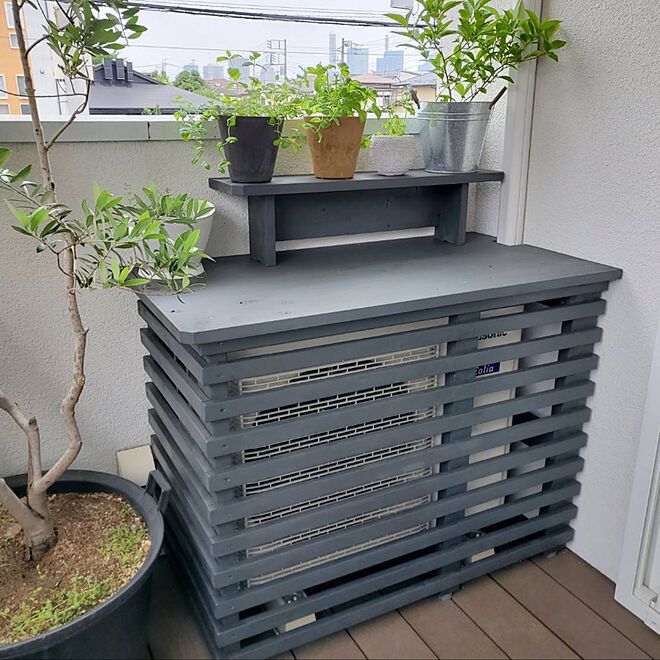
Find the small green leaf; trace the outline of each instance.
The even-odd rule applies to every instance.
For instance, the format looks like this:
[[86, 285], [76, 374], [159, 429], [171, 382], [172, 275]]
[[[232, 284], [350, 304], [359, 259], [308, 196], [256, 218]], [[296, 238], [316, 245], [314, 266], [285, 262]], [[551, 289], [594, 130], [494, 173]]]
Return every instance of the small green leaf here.
[[0, 168], [2, 168], [7, 161], [8, 161], [11, 156], [12, 152], [10, 149], [4, 147], [0, 147]]

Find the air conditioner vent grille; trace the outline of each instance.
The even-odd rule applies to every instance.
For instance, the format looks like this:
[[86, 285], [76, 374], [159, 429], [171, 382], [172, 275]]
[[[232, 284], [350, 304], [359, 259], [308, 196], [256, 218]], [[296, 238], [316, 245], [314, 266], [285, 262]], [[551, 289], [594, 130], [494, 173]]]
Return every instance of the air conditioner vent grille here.
[[249, 548], [246, 552], [247, 558], [277, 551], [283, 548], [307, 541], [358, 525], [387, 517], [416, 508], [431, 501], [430, 495], [418, 498], [370, 511], [325, 525], [282, 538], [269, 543]]
[[437, 377], [429, 377], [369, 388], [364, 390], [340, 394], [307, 401], [242, 415], [239, 418], [239, 428], [244, 429], [318, 413], [356, 405], [418, 391], [429, 390], [437, 385]]
[[263, 447], [242, 451], [242, 462], [250, 462], [265, 459], [299, 450], [321, 445], [348, 438], [424, 420], [434, 416], [434, 407], [421, 410], [417, 410], [337, 429], [332, 429], [324, 432], [288, 440]]
[[388, 353], [380, 355], [318, 366], [252, 378], [247, 378], [232, 383], [231, 390], [232, 394], [242, 394], [262, 391], [295, 384], [340, 376], [373, 369], [404, 364], [437, 357], [439, 353], [438, 345], [432, 345], [413, 349]]
[[408, 472], [394, 477], [363, 484], [354, 488], [339, 491], [325, 496], [316, 498], [266, 512], [258, 515], [250, 516], [244, 519], [245, 527], [250, 528], [258, 526], [330, 504], [349, 499], [420, 479], [430, 475], [432, 471], [430, 468]]
[[246, 580], [243, 586], [247, 588], [256, 587], [293, 574], [345, 557], [410, 536], [430, 529], [431, 523], [427, 522], [358, 544], [290, 566], [285, 567], [276, 571]]
[[266, 492], [278, 488], [322, 477], [368, 464], [393, 458], [397, 456], [418, 452], [431, 447], [434, 441], [433, 437], [428, 437], [419, 440], [394, 446], [372, 451], [319, 465], [310, 468], [247, 484], [243, 488], [243, 495], [248, 496]]

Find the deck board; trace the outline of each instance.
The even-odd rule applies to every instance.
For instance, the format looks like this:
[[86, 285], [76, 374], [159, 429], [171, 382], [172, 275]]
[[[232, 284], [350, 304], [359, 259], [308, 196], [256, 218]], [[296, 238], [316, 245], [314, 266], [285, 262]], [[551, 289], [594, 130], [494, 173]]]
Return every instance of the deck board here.
[[[467, 585], [455, 594], [452, 601], [429, 599], [359, 625], [276, 657], [285, 660], [385, 660], [389, 658], [411, 659], [528, 658], [660, 658], [660, 637], [613, 600], [614, 584], [570, 552], [566, 550], [555, 557], [525, 562]], [[154, 604], [150, 625], [150, 645], [154, 660], [184, 660], [210, 657], [182, 587], [183, 583], [167, 560], [161, 560], [155, 575], [152, 597]]]
[[645, 653], [551, 577], [532, 562], [527, 562], [518, 566], [495, 573], [491, 578], [496, 582], [583, 658], [590, 659], [609, 659], [649, 658]]
[[489, 660], [509, 657], [453, 602], [436, 599], [429, 599], [402, 609], [400, 613], [440, 660]]
[[297, 660], [363, 660], [365, 656], [357, 645], [346, 631], [342, 631], [319, 641], [310, 643], [301, 647], [294, 649], [293, 654]]
[[454, 595], [453, 600], [472, 620], [478, 622], [479, 627], [511, 658], [522, 659], [545, 659], [550, 658], [573, 659], [579, 657], [563, 641], [539, 621], [516, 600], [488, 576], [470, 584]]
[[360, 624], [349, 629], [350, 634], [367, 658], [375, 660], [417, 660], [436, 659], [435, 655], [415, 631], [398, 612], [392, 612], [377, 619]]
[[660, 658], [660, 637], [639, 619], [614, 600], [615, 585], [606, 577], [570, 551], [564, 551], [551, 558], [542, 558], [535, 561], [538, 566], [635, 644], [651, 657], [656, 659]]

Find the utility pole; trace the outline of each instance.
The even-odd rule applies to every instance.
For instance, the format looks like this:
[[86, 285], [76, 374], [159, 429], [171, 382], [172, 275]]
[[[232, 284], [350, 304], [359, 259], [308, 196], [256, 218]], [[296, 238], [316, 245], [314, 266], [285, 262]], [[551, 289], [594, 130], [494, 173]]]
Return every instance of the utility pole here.
[[353, 43], [351, 40], [347, 40], [342, 37], [341, 48], [341, 63], [346, 64], [348, 49], [352, 49]]
[[287, 78], [287, 39], [269, 39], [267, 42], [267, 46], [270, 50], [269, 62], [272, 66], [276, 66], [280, 68], [280, 72], [283, 79]]

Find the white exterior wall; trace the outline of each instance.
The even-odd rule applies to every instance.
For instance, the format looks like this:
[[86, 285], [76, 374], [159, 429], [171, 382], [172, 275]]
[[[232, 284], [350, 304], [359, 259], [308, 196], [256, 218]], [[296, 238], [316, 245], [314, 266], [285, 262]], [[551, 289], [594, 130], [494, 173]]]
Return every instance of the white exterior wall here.
[[660, 46], [660, 3], [646, 0], [588, 3], [544, 0], [545, 14], [563, 20], [563, 33], [570, 44], [562, 51], [559, 65], [543, 62], [538, 67], [524, 241], [530, 244], [619, 267], [624, 271], [623, 280], [613, 283], [607, 296], [608, 310], [602, 320], [604, 340], [596, 349], [602, 359], [595, 375], [596, 393], [589, 402], [594, 414], [587, 428], [589, 443], [584, 455], [586, 460], [573, 550], [609, 577], [615, 578], [622, 543], [660, 303], [660, 208], [658, 150], [660, 143], [660, 119], [656, 61]]
[[[0, 205], [0, 387], [17, 399], [40, 423], [44, 445], [44, 463], [52, 463], [65, 443], [58, 412], [59, 402], [69, 384], [71, 343], [63, 306], [63, 282], [48, 254], [35, 255], [35, 244], [13, 231], [8, 211]], [[57, 145], [52, 153], [60, 197], [78, 209], [81, 198], [90, 196], [93, 181], [117, 193], [127, 193], [153, 181], [162, 188], [206, 197], [218, 207], [207, 252], [215, 256], [248, 253], [247, 211], [245, 200], [215, 193], [207, 188], [207, 172], [190, 164], [192, 153], [189, 146], [176, 139], [176, 127], [171, 119], [158, 117], [148, 119], [106, 120], [89, 118], [80, 121], [67, 132], [67, 140]], [[75, 467], [116, 471], [115, 451], [147, 443], [149, 438], [142, 356], [135, 296], [131, 292], [97, 291], [81, 295], [81, 305], [85, 323], [90, 327], [86, 388], [77, 412], [86, 444]], [[24, 439], [5, 415], [0, 415], [0, 476], [25, 471]], [[30, 143], [31, 125], [27, 118], [22, 121], [0, 121], [0, 144], [8, 144], [15, 151], [12, 163], [18, 164], [35, 156]], [[307, 149], [299, 154], [281, 151], [277, 166], [277, 173], [311, 172]], [[481, 205], [495, 232], [498, 200], [489, 192], [490, 202]], [[361, 158], [362, 169], [370, 168], [364, 153]], [[481, 186], [474, 199], [479, 203]], [[497, 130], [491, 132], [491, 139], [497, 137]]]

